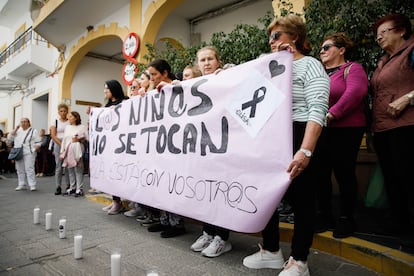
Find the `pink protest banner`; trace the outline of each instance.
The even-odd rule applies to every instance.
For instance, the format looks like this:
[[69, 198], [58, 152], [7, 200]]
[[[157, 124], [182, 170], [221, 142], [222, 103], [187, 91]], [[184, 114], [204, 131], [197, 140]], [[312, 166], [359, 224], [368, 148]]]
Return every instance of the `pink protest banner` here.
[[268, 55], [213, 75], [204, 76], [164, 87], [161, 93], [152, 90], [144, 97], [134, 97], [113, 108], [93, 108], [90, 120], [90, 158], [91, 186], [107, 193], [239, 232], [254, 233], [262, 230], [280, 201], [290, 182], [287, 168], [292, 158], [292, 117], [291, 112], [292, 54], [285, 52]]

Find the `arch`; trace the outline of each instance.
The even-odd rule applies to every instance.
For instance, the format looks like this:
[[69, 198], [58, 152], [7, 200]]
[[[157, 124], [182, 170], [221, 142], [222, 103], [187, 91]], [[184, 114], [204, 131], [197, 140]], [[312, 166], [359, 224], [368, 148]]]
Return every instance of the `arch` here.
[[77, 44], [70, 49], [69, 54], [61, 70], [61, 75], [59, 85], [59, 94], [58, 98], [63, 100], [67, 99], [71, 99], [71, 86], [76, 69], [80, 62], [87, 53], [97, 45], [109, 39], [118, 38], [122, 41], [126, 38], [129, 33], [129, 29], [126, 27], [120, 28], [117, 23], [112, 23], [108, 26], [102, 25], [98, 26], [95, 30], [88, 32], [86, 36], [82, 37], [78, 40]]
[[[142, 25], [142, 29], [141, 40], [143, 45], [147, 42], [154, 44], [156, 36], [162, 24], [168, 16], [177, 6], [183, 2], [183, 0], [157, 0], [151, 2], [147, 8], [144, 15], [145, 20]], [[138, 61], [143, 61], [143, 56], [147, 53], [147, 49], [145, 47], [141, 47], [138, 56]]]
[[174, 38], [170, 37], [162, 37], [164, 38], [160, 38], [159, 41], [166, 43], [168, 42], [169, 43], [175, 48], [181, 50], [185, 49], [184, 48], [184, 47], [179, 41]]

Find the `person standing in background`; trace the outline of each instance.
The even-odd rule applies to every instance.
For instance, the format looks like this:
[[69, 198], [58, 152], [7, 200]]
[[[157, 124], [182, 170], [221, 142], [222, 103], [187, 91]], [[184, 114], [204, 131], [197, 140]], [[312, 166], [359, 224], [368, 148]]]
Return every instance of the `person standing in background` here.
[[138, 95], [142, 96], [143, 97], [149, 90], [153, 89], [153, 85], [151, 79], [150, 80], [150, 75], [148, 71], [143, 71], [138, 80], [138, 83], [140, 87], [138, 90]]
[[199, 70], [198, 65], [190, 66], [192, 65], [187, 65], [184, 69], [182, 74], [183, 76], [183, 81], [186, 80], [198, 77], [202, 75], [201, 71]]
[[371, 79], [371, 85], [373, 93], [372, 120], [373, 142], [383, 176], [391, 215], [391, 224], [386, 229], [389, 233], [398, 235], [403, 240], [414, 232], [414, 179], [412, 174], [413, 164], [411, 158], [414, 154], [414, 37], [410, 20], [407, 16], [400, 14], [390, 14], [379, 19], [372, 27], [378, 45], [386, 52], [380, 60]]
[[15, 190], [18, 191], [25, 190], [28, 183], [31, 191], [36, 191], [35, 162], [36, 155], [36, 151], [40, 148], [40, 138], [38, 134], [37, 130], [32, 128], [29, 119], [24, 117], [20, 120], [20, 124], [14, 130], [10, 132], [8, 136], [8, 140], [14, 143], [14, 147], [23, 147], [23, 158], [19, 160], [15, 160], [15, 164], [18, 177], [18, 185]]
[[[137, 96], [144, 96], [148, 90], [150, 86], [150, 81], [149, 72], [143, 71], [139, 78], [134, 79], [132, 83], [130, 88], [131, 92], [131, 98]], [[130, 202], [129, 206], [131, 210], [124, 212], [124, 215], [128, 217], [137, 217], [138, 215], [137, 221], [142, 223], [150, 221], [149, 214], [151, 211], [150, 207], [140, 204], [136, 202]]]
[[64, 195], [69, 195], [73, 194], [77, 197], [84, 195], [83, 188], [84, 180], [83, 182], [84, 169], [83, 154], [85, 150], [83, 142], [88, 139], [88, 131], [85, 125], [81, 125], [81, 118], [79, 113], [75, 111], [71, 111], [68, 117], [69, 125], [65, 127], [64, 135], [62, 141], [61, 146], [60, 159], [63, 159], [62, 166], [68, 169], [70, 187], [66, 191]]
[[48, 138], [45, 133], [45, 129], [41, 129], [39, 133], [40, 140], [41, 140], [40, 144], [40, 148], [38, 149], [38, 153], [36, 157], [35, 166], [36, 176], [39, 177], [43, 177], [46, 171], [47, 159], [48, 142]]
[[[356, 167], [357, 156], [366, 127], [366, 116], [364, 110], [364, 100], [368, 92], [368, 77], [362, 65], [356, 62], [349, 62], [349, 56], [354, 44], [350, 38], [343, 33], [334, 33], [326, 37], [321, 45], [320, 58], [330, 78], [329, 110], [326, 116], [327, 126], [323, 130], [321, 146], [321, 163], [320, 170], [321, 176], [318, 181], [317, 204], [318, 208], [315, 226], [315, 233], [324, 232], [334, 227], [333, 236], [336, 238], [345, 238], [352, 235], [356, 228], [354, 214], [357, 203], [357, 197], [358, 185], [355, 171]], [[332, 171], [339, 186], [340, 200], [339, 217], [335, 227], [335, 221], [332, 211]], [[340, 147], [340, 154], [337, 153]]]
[[135, 78], [132, 82], [132, 84], [130, 86], [130, 97], [138, 96], [139, 95], [138, 90], [139, 92], [140, 86], [138, 81], [139, 80]]
[[59, 157], [61, 148], [61, 142], [63, 138], [65, 127], [70, 124], [67, 118], [68, 110], [68, 106], [65, 104], [58, 104], [58, 110], [59, 118], [55, 120], [55, 122], [50, 128], [50, 132], [53, 143], [53, 152], [55, 159], [56, 166], [55, 169], [55, 187], [56, 185], [55, 195], [59, 195], [62, 194], [62, 179], [64, 178], [67, 186], [66, 189], [70, 188], [69, 187], [69, 178], [68, 173], [64, 174], [64, 169], [62, 166], [62, 161]]
[[0, 130], [0, 175], [6, 172], [7, 168], [7, 146], [6, 139], [2, 130]]

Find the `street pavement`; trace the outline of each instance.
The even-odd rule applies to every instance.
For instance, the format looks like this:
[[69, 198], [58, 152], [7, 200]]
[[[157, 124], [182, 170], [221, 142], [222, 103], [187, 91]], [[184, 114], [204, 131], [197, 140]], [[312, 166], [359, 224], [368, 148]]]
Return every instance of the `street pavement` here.
[[[15, 175], [10, 174], [0, 178], [0, 275], [111, 275], [110, 260], [111, 253], [116, 251], [121, 253], [121, 275], [147, 275], [150, 271], [162, 275], [277, 275], [279, 270], [264, 269], [260, 270], [248, 269], [242, 265], [242, 258], [258, 250], [257, 244], [261, 242], [259, 235], [251, 235], [231, 232], [230, 239], [233, 246], [233, 250], [217, 258], [207, 258], [190, 250], [190, 244], [201, 234], [201, 225], [191, 220], [186, 221], [187, 234], [178, 237], [167, 239], [160, 238], [159, 233], [150, 233], [136, 221], [121, 214], [111, 216], [102, 211], [103, 204], [84, 197], [54, 196], [54, 176], [38, 178], [37, 191], [14, 191], [18, 181]], [[339, 257], [318, 251], [312, 250], [309, 259], [310, 272], [312, 276], [338, 275], [367, 276], [380, 274]], [[83, 237], [83, 258], [78, 260], [74, 259], [74, 235], [80, 233]], [[58, 230], [58, 222], [61, 217], [67, 217], [66, 239], [59, 239]], [[45, 213], [48, 209], [52, 212], [52, 230], [45, 231]], [[40, 206], [40, 224], [33, 225], [33, 208]], [[289, 253], [289, 243], [280, 243], [286, 259]], [[89, 178], [85, 175], [86, 191], [89, 187]]]

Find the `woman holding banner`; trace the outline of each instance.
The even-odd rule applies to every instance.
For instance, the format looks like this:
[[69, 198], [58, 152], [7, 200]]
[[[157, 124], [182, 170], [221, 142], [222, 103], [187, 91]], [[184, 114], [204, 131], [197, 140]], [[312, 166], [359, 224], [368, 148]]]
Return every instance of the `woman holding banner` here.
[[291, 203], [295, 216], [294, 231], [291, 244], [291, 251], [289, 259], [285, 263], [279, 244], [279, 216], [277, 209], [262, 232], [263, 240], [263, 246], [259, 245], [260, 251], [244, 258], [243, 264], [252, 269], [267, 268], [284, 269], [279, 275], [310, 275], [307, 263], [307, 258], [313, 239], [313, 233], [315, 213], [315, 197], [316, 183], [312, 180], [318, 167], [317, 162], [319, 148], [317, 143], [323, 128], [328, 107], [329, 89], [329, 78], [320, 62], [308, 55], [311, 51], [306, 35], [306, 27], [302, 19], [298, 16], [291, 14], [286, 16], [275, 18], [268, 27], [269, 41], [272, 52], [287, 50], [293, 54], [293, 89], [292, 93], [293, 123], [293, 159], [287, 169], [292, 181], [284, 197]]
[[[118, 105], [120, 103], [125, 99], [128, 99], [128, 97], [124, 95], [124, 93], [121, 84], [116, 80], [109, 80], [105, 82], [104, 90], [105, 96], [105, 97], [108, 101], [105, 106], [105, 107], [109, 107]], [[111, 204], [101, 209], [109, 214], [107, 215], [112, 215], [119, 214], [123, 209], [121, 198], [117, 196], [112, 196], [113, 200]]]
[[[208, 257], [215, 257], [219, 256], [224, 253], [230, 251], [232, 247], [231, 243], [227, 241], [229, 237], [229, 230], [216, 226], [205, 223], [203, 225], [203, 232], [201, 236], [191, 245], [191, 249], [196, 252], [201, 252], [202, 255]], [[202, 74], [202, 75], [206, 75], [214, 73], [221, 69], [221, 63], [218, 52], [216, 48], [211, 46], [207, 46], [197, 51], [197, 63]]]
[[[148, 229], [149, 232], [157, 232], [161, 231], [161, 238], [168, 238], [178, 236], [186, 233], [182, 217], [176, 214], [167, 212], [165, 211], [161, 211], [160, 223], [149, 226]], [[156, 59], [149, 64], [148, 69], [149, 74], [151, 80], [156, 88], [160, 90], [162, 86], [172, 83], [172, 82], [175, 77], [171, 72], [171, 68], [167, 61], [160, 59]], [[153, 216], [153, 210], [151, 210], [149, 215]]]

